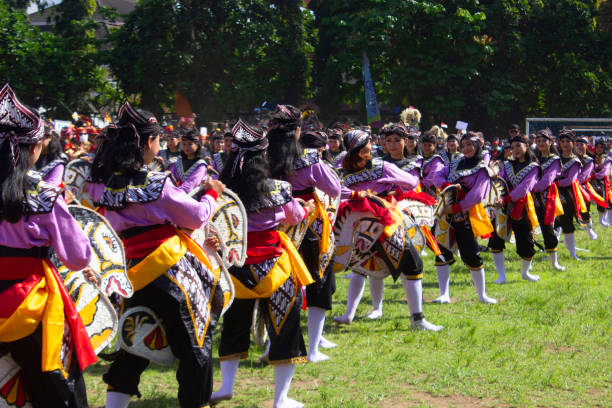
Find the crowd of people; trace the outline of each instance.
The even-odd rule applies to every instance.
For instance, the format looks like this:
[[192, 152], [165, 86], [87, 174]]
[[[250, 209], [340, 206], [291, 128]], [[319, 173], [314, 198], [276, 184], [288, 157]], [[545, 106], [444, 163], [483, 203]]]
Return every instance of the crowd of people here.
[[[514, 124], [505, 138], [486, 141], [482, 132], [462, 131], [449, 135], [440, 125], [421, 132], [419, 111], [412, 107], [403, 111], [399, 121], [387, 124], [374, 134], [370, 128], [337, 121], [327, 127], [290, 105], [279, 105], [260, 123], [235, 122], [203, 139], [196, 126], [161, 126], [153, 114], [124, 102], [114, 123], [97, 133], [63, 130], [57, 135], [34, 110], [21, 102], [8, 84], [0, 92], [0, 344], [22, 368], [25, 388], [34, 407], [87, 407], [87, 397], [82, 371], [97, 359], [60, 278], [47, 259], [50, 246], [65, 265], [96, 282], [96, 273], [87, 267], [92, 255], [88, 240], [69, 213], [61, 185], [67, 161], [80, 159], [92, 162], [88, 190], [97, 208], [121, 237], [126, 251], [128, 274], [136, 292], [121, 307], [147, 306], [161, 319], [171, 351], [177, 359], [178, 403], [183, 407], [204, 407], [231, 399], [240, 360], [249, 354], [253, 307], [259, 307], [270, 339], [264, 357], [274, 368], [274, 407], [281, 408], [304, 406], [288, 396], [295, 364], [330, 360], [321, 350], [338, 346], [323, 336], [326, 315], [331, 309], [337, 282], [332, 267], [336, 249], [333, 224], [319, 194], [341, 198], [339, 211], [369, 211], [386, 227], [371, 252], [387, 264], [392, 278], [402, 281], [413, 329], [438, 331], [444, 328], [425, 319], [422, 306], [423, 251], [419, 251], [401, 231], [394, 207], [400, 200], [417, 200], [433, 207], [443, 190], [456, 189], [456, 201], [442, 207], [434, 229], [423, 228], [429, 249], [433, 251], [440, 295], [434, 302], [450, 303], [450, 271], [458, 256], [470, 271], [479, 302], [494, 304], [497, 300], [487, 295], [483, 254], [490, 251], [498, 276], [494, 283], [506, 283], [505, 245], [511, 235], [503, 236], [483, 208], [483, 200], [495, 179], [505, 180], [508, 192], [494, 204], [508, 215], [524, 281], [535, 282], [541, 278], [531, 272], [537, 244], [534, 233], [539, 227], [552, 267], [563, 271], [556, 253], [561, 233], [570, 255], [576, 259], [576, 225], [586, 228], [591, 239], [597, 239], [589, 207], [595, 202], [602, 228], [612, 225], [612, 203], [609, 178], [612, 165], [611, 143], [602, 137], [592, 140], [564, 127], [556, 136], [548, 128], [527, 136]], [[231, 189], [241, 200], [248, 216], [247, 255], [245, 266], [230, 268], [236, 298], [221, 319], [226, 299], [205, 252], [182, 229], [195, 230], [209, 221], [225, 188]], [[106, 408], [126, 408], [133, 396], [139, 396], [140, 378], [150, 361], [120, 349], [102, 380], [108, 384]], [[333, 319], [339, 324], [352, 324], [368, 276], [353, 272], [349, 280], [346, 312]], [[50, 348], [58, 313], [68, 323], [73, 358], [67, 368], [55, 362], [61, 350]], [[383, 278], [369, 277], [373, 310], [366, 317], [376, 319], [383, 315]], [[212, 334], [223, 319], [218, 350], [222, 380], [220, 388], [213, 393]], [[282, 224], [296, 225], [308, 219], [307, 232], [298, 248], [279, 228]], [[308, 349], [303, 337], [300, 319], [304, 302], [307, 308]], [[433, 230], [448, 231], [453, 242], [443, 242]], [[198, 201], [188, 194], [203, 185], [206, 192]], [[189, 276], [191, 289], [185, 290], [180, 277]], [[219, 241], [212, 237], [205, 243], [215, 249]], [[384, 200], [385, 205], [373, 205], [372, 196]], [[397, 253], [388, 250], [391, 244], [402, 249]], [[478, 239], [489, 239], [486, 248]]]

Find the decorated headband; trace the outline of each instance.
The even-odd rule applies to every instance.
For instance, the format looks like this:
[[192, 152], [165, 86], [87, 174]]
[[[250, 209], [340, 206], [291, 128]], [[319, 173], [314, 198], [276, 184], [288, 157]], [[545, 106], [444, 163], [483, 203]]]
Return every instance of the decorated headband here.
[[161, 132], [162, 128], [155, 117], [146, 117], [136, 109], [132, 107], [130, 103], [127, 101], [119, 107], [118, 118], [118, 124], [123, 127], [129, 123], [133, 124], [140, 134], [148, 136]]
[[231, 175], [234, 176], [237, 168], [241, 170], [244, 162], [244, 156], [247, 152], [260, 151], [267, 149], [268, 143], [265, 133], [252, 128], [240, 119], [232, 128], [233, 142], [232, 140], [231, 150], [238, 153], [234, 161]]
[[0, 140], [8, 140], [10, 144], [11, 158], [14, 169], [19, 158], [19, 151], [18, 146], [20, 143], [25, 144], [32, 144], [36, 143], [42, 139], [44, 134], [44, 123], [41, 119], [37, 111], [32, 109], [21, 103], [8, 83], [0, 90]]
[[351, 155], [358, 151], [369, 143], [371, 137], [369, 133], [365, 131], [356, 129], [348, 132], [343, 135], [343, 141], [348, 151], [348, 154]]
[[548, 128], [544, 128], [546, 129], [539, 130], [536, 134], [536, 138], [541, 137], [543, 137], [549, 140], [549, 141], [553, 141], [554, 139], [554, 137], [551, 130]]

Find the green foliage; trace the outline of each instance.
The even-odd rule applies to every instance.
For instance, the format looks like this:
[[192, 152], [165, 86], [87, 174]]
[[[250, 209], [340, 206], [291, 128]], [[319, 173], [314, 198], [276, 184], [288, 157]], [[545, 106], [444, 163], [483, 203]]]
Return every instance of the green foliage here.
[[[598, 14], [597, 1], [556, 0], [524, 1], [511, 0], [493, 1], [412, 1], [398, 0], [336, 1], [312, 0], [309, 6], [315, 13], [319, 38], [315, 66], [315, 82], [321, 87], [317, 99], [330, 115], [338, 112], [342, 102], [359, 103], [363, 100], [363, 85], [360, 79], [360, 57], [364, 50], [370, 55], [373, 77], [380, 104], [387, 105], [386, 114], [391, 113], [393, 107], [417, 106], [422, 112], [425, 127], [441, 121], [466, 120], [476, 127], [490, 133], [505, 129], [509, 123], [519, 122], [527, 115], [558, 116], [610, 116], [612, 112], [612, 93], [610, 32], [604, 26], [598, 31], [594, 22]], [[602, 11], [608, 10], [607, 2], [601, 2]]]
[[[10, 82], [22, 99], [35, 106], [45, 106], [50, 117], [68, 118], [73, 111], [90, 112], [108, 101], [108, 94], [113, 92], [108, 81], [107, 73], [101, 68], [98, 58], [98, 49], [93, 31], [98, 26], [88, 17], [87, 10], [83, 8], [83, 14], [75, 14], [76, 4], [66, 1], [57, 7], [60, 13], [55, 26], [55, 32], [40, 32], [37, 28], [30, 25], [24, 11], [10, 6], [5, 2], [0, 2], [0, 81]], [[90, 101], [97, 102], [96, 108], [91, 107]]]
[[217, 119], [226, 114], [236, 115], [250, 111], [265, 100], [298, 104], [311, 95], [311, 64], [309, 54], [313, 52], [312, 15], [300, 6], [300, 1], [225, 0], [221, 1], [194, 0], [190, 1], [144, 0], [138, 3], [135, 11], [129, 15], [124, 26], [112, 34], [108, 61], [122, 88], [129, 94], [140, 96], [141, 104], [159, 113], [164, 105], [171, 106], [176, 90], [188, 98], [195, 112], [209, 119]]

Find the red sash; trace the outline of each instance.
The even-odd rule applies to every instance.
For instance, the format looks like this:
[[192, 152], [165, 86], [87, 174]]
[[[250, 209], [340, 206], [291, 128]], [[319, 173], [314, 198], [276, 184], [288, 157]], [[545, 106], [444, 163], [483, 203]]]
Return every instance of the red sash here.
[[278, 232], [275, 230], [270, 229], [270, 230], [248, 232], [247, 237], [247, 256], [245, 264], [256, 264], [275, 257], [282, 255], [283, 249]]

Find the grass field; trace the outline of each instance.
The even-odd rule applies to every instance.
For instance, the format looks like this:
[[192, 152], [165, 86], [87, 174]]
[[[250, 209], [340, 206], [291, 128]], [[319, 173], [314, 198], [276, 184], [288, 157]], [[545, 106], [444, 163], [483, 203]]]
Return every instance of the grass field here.
[[[487, 293], [499, 300], [499, 305], [485, 305], [478, 303], [468, 270], [459, 262], [451, 268], [451, 305], [436, 305], [429, 302], [439, 295], [432, 255], [425, 257], [424, 292], [424, 313], [431, 322], [446, 326], [440, 333], [411, 331], [408, 310], [401, 285], [386, 279], [383, 318], [375, 321], [359, 317], [349, 326], [339, 326], [331, 322], [331, 317], [344, 313], [348, 280], [339, 278], [333, 309], [327, 316], [325, 336], [339, 345], [336, 349], [324, 351], [331, 357], [331, 361], [297, 366], [289, 396], [311, 407], [611, 407], [612, 401], [610, 394], [612, 361], [610, 305], [612, 293], [612, 228], [605, 229], [598, 225], [599, 240], [591, 241], [583, 230], [577, 233], [578, 246], [589, 250], [577, 252], [582, 261], [572, 260], [564, 245], [559, 246], [559, 262], [567, 268], [563, 273], [553, 270], [543, 252], [536, 255], [533, 272], [542, 276], [538, 283], [523, 282], [520, 277], [520, 261], [511, 244], [506, 252], [508, 284], [499, 286], [491, 283], [497, 277], [490, 254], [483, 254], [487, 273]], [[258, 362], [261, 351], [252, 346], [249, 358], [240, 364], [233, 400], [219, 407], [271, 407], [274, 392], [273, 369]], [[177, 407], [175, 366], [163, 367], [151, 365], [141, 380], [142, 399], [132, 399], [131, 407]], [[105, 388], [100, 376], [107, 370], [107, 363], [99, 363], [86, 371], [86, 379], [90, 402], [93, 407], [104, 406]], [[372, 308], [367, 286], [357, 316], [363, 316]], [[219, 361], [215, 358], [215, 390], [220, 384]], [[212, 355], [217, 356], [218, 333]], [[305, 312], [302, 325], [306, 337]]]

